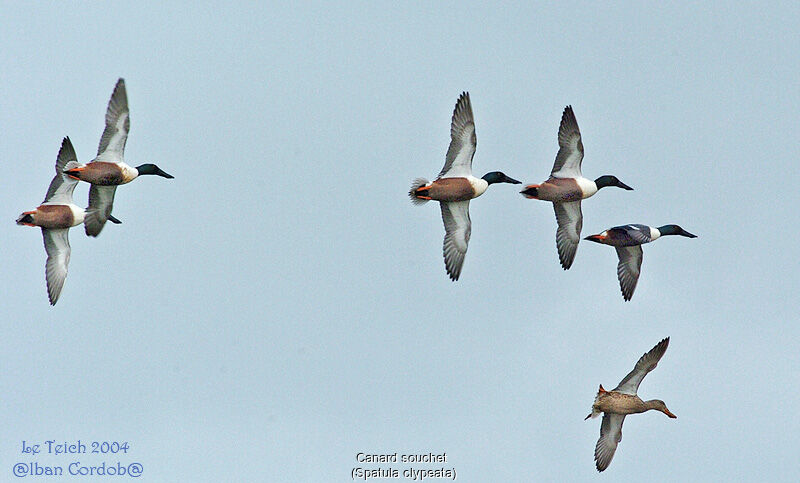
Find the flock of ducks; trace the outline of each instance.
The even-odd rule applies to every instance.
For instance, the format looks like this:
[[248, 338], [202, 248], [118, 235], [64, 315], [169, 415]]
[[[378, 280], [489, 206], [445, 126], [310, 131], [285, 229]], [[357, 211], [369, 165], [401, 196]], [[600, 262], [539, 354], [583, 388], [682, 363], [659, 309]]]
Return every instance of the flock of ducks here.
[[[84, 223], [86, 235], [94, 237], [98, 236], [107, 220], [117, 224], [122, 223], [111, 215], [116, 187], [130, 182], [141, 175], [156, 175], [171, 179], [174, 177], [152, 164], [144, 164], [133, 168], [124, 162], [124, 150], [130, 125], [128, 105], [124, 79], [120, 78], [115, 87], [107, 107], [105, 128], [100, 140], [97, 156], [90, 162], [85, 164], [79, 163], [70, 139], [64, 138], [56, 160], [56, 174], [51, 182], [43, 203], [34, 210], [23, 212], [16, 220], [17, 225], [41, 227], [47, 256], [46, 269], [46, 279], [50, 305], [56, 305], [66, 279], [71, 252], [68, 236], [71, 227]], [[90, 183], [88, 207], [84, 209], [73, 203], [73, 191], [80, 180]]]
[[[128, 106], [124, 80], [119, 78], [108, 104], [105, 129], [100, 140], [97, 156], [90, 163], [80, 164], [69, 137], [64, 138], [56, 160], [56, 174], [51, 182], [43, 203], [34, 210], [23, 212], [16, 221], [18, 225], [41, 227], [47, 256], [46, 277], [50, 305], [56, 305], [66, 278], [71, 251], [68, 238], [69, 228], [84, 223], [87, 236], [98, 236], [106, 222], [122, 223], [111, 214], [117, 186], [128, 183], [142, 175], [156, 175], [170, 179], [174, 177], [152, 164], [131, 167], [124, 162], [124, 150], [130, 125]], [[484, 193], [492, 183], [522, 184], [497, 170], [477, 179], [472, 173], [472, 161], [476, 148], [475, 126], [469, 93], [462, 93], [456, 104], [451, 123], [451, 141], [442, 170], [433, 183], [421, 178], [415, 179], [409, 194], [415, 205], [432, 200], [439, 201], [446, 233], [443, 248], [446, 271], [454, 282], [460, 276], [471, 232], [468, 202]], [[520, 192], [527, 198], [552, 202], [558, 225], [556, 240], [560, 263], [565, 270], [570, 268], [575, 257], [582, 227], [581, 200], [590, 197], [603, 187], [614, 186], [627, 190], [633, 190], [614, 176], [604, 175], [593, 181], [584, 177], [581, 172], [583, 149], [580, 132], [571, 105], [564, 110], [558, 135], [559, 149], [550, 177], [542, 183], [528, 185]], [[667, 337], [641, 357], [632, 371], [611, 392], [600, 387], [588, 418], [604, 413], [600, 437], [594, 450], [597, 471], [604, 471], [610, 463], [622, 434], [621, 429], [625, 416], [653, 409], [675, 419], [662, 400], [644, 401], [637, 396], [638, 387], [645, 376], [654, 369], [670, 343]], [[619, 259], [618, 276], [624, 300], [629, 301], [636, 287], [642, 261], [642, 245], [667, 235], [696, 236], [675, 225], [667, 225], [656, 228], [638, 224], [614, 227], [584, 239], [616, 247]], [[73, 192], [79, 181], [91, 183], [88, 206], [85, 210], [73, 203]]]
[[[484, 193], [492, 183], [522, 184], [499, 171], [491, 172], [478, 179], [472, 175], [472, 162], [476, 149], [475, 126], [469, 94], [464, 91], [457, 101], [451, 121], [451, 139], [444, 166], [435, 181], [430, 182], [423, 178], [414, 179], [408, 194], [414, 204], [421, 204], [431, 200], [439, 201], [445, 229], [443, 252], [446, 270], [451, 280], [457, 281], [460, 276], [471, 233], [471, 221], [469, 215], [469, 201]], [[583, 222], [581, 200], [591, 197], [602, 188], [612, 186], [628, 190], [634, 190], [612, 175], [601, 176], [593, 181], [582, 176], [581, 168], [584, 152], [580, 131], [571, 106], [567, 106], [563, 113], [558, 135], [559, 149], [549, 178], [540, 184], [527, 185], [520, 193], [527, 198], [552, 202], [557, 222], [556, 243], [561, 265], [565, 271], [572, 266], [580, 239]], [[666, 225], [656, 228], [638, 224], [631, 224], [614, 227], [584, 239], [616, 247], [619, 259], [618, 276], [624, 301], [630, 301], [638, 280], [642, 259], [641, 245], [666, 235], [679, 235], [693, 238], [697, 237], [676, 225]]]
[[[460, 276], [471, 233], [469, 202], [484, 193], [492, 183], [522, 184], [499, 171], [491, 172], [478, 179], [472, 173], [472, 162], [476, 149], [475, 125], [469, 94], [464, 91], [457, 101], [451, 121], [451, 139], [444, 166], [433, 183], [421, 177], [413, 181], [408, 194], [414, 204], [422, 204], [431, 200], [439, 201], [445, 232], [443, 251], [445, 267], [451, 280], [457, 281]], [[601, 176], [593, 181], [584, 177], [581, 171], [584, 150], [578, 125], [572, 107], [568, 105], [563, 112], [558, 134], [559, 149], [549, 178], [540, 184], [528, 184], [520, 193], [527, 198], [552, 202], [557, 222], [556, 243], [560, 263], [565, 271], [572, 266], [580, 239], [583, 223], [581, 201], [592, 196], [604, 187], [616, 187], [628, 190], [634, 190], [612, 175]], [[671, 418], [676, 418], [661, 400], [642, 401], [637, 395], [638, 388], [645, 375], [654, 369], [666, 350], [669, 342], [667, 337], [641, 357], [632, 371], [611, 391], [606, 391], [601, 385], [588, 418], [604, 413], [600, 436], [595, 449], [596, 470], [603, 471], [609, 466], [622, 435], [621, 430], [625, 416], [653, 409], [662, 412]], [[630, 224], [613, 227], [584, 239], [599, 243], [614, 246], [618, 256], [617, 274], [623, 299], [628, 302], [632, 297], [639, 277], [643, 255], [641, 245], [654, 241], [662, 236], [677, 235], [692, 238], [697, 237], [675, 224], [653, 227], [640, 224]]]

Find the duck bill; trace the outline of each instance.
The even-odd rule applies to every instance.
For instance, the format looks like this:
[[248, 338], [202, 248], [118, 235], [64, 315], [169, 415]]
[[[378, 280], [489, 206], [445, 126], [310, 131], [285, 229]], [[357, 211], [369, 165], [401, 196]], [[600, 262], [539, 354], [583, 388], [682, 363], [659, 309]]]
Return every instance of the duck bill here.
[[505, 176], [503, 180], [503, 182], [513, 184], [521, 184], [521, 182], [515, 179]]
[[665, 408], [663, 411], [667, 416], [674, 419], [675, 418], [677, 418], [677, 416], [672, 413], [672, 412]]
[[593, 242], [602, 243], [608, 238], [607, 236], [599, 234], [595, 235], [592, 235], [584, 238], [584, 240], [593, 241]]
[[682, 235], [683, 235], [690, 238], [697, 238], [697, 235], [695, 235], [684, 230], [683, 231]]
[[620, 181], [618, 181], [617, 186], [620, 188], [627, 190], [634, 190], [633, 188], [625, 184]]
[[156, 170], [155, 174], [156, 174], [165, 178], [169, 179], [173, 179], [174, 177], [171, 175], [165, 172], [159, 168], [156, 168]]

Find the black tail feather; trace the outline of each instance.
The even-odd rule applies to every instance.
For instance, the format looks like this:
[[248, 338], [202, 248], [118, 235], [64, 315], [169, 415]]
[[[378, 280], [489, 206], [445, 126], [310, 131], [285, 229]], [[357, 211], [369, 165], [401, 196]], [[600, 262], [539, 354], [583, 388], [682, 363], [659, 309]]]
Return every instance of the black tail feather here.
[[525, 197], [529, 198], [538, 199], [538, 186], [527, 186], [527, 187], [519, 193], [523, 194]]

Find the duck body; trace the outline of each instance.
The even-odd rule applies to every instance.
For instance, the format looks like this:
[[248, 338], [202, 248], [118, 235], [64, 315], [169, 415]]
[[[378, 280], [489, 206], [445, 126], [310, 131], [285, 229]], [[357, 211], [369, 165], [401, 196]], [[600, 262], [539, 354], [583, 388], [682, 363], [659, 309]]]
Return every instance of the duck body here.
[[64, 229], [79, 225], [84, 222], [85, 214], [85, 209], [71, 203], [65, 204], [53, 204], [45, 203], [31, 211], [23, 212], [17, 220], [17, 224], [23, 225], [40, 227], [46, 229]]
[[472, 175], [472, 162], [476, 149], [476, 137], [474, 120], [469, 93], [463, 92], [456, 103], [451, 122], [451, 141], [447, 152], [444, 166], [435, 180], [432, 183], [421, 177], [414, 180], [408, 194], [413, 204], [423, 204], [430, 200], [439, 201], [445, 232], [443, 247], [443, 254], [446, 270], [451, 280], [455, 282], [459, 278], [467, 250], [471, 232], [471, 220], [469, 214], [469, 202], [484, 193], [492, 183], [504, 183], [519, 184], [520, 182], [498, 171], [488, 173], [480, 179]]
[[72, 167], [68, 168], [67, 174], [76, 179], [100, 186], [115, 186], [129, 183], [139, 176], [137, 169], [122, 162], [95, 161], [87, 164]]
[[642, 413], [655, 408], [650, 406], [637, 395], [633, 394], [627, 394], [616, 391], [605, 391], [601, 385], [592, 408], [592, 417], [595, 417], [601, 413], [611, 413], [624, 415]]
[[538, 185], [528, 185], [522, 193], [526, 198], [554, 202], [567, 202], [578, 201], [588, 198], [597, 193], [598, 189], [597, 184], [593, 181], [582, 176], [574, 178], [563, 178], [551, 177], [546, 181]]
[[[413, 195], [415, 199], [442, 201], [446, 202], [465, 201], [476, 198], [484, 193], [488, 187], [488, 182], [482, 179], [470, 175], [466, 177], [444, 178], [439, 178], [428, 185], [424, 185], [413, 189]], [[428, 184], [424, 179], [419, 181]]]

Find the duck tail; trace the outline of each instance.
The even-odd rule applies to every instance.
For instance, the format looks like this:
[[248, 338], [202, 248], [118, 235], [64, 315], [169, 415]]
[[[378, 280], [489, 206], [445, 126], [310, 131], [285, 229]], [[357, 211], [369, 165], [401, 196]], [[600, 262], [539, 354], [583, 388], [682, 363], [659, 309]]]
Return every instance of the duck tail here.
[[64, 165], [63, 172], [68, 172], [80, 166], [80, 163], [74, 160], [68, 162]]
[[21, 225], [33, 225], [34, 221], [32, 213], [28, 212], [25, 212], [20, 215], [16, 220], [16, 224]]
[[412, 183], [412, 185], [408, 193], [411, 200], [415, 205], [425, 204], [431, 198], [428, 198], [429, 190], [421, 190], [420, 188], [427, 186], [429, 183], [427, 179], [421, 178], [416, 178]]
[[539, 185], [527, 185], [523, 191], [519, 192], [527, 198], [532, 199], [538, 199], [538, 191]]
[[600, 399], [603, 394], [609, 392], [604, 389], [602, 385], [600, 385], [592, 407], [592, 412], [584, 419], [594, 418], [598, 417], [601, 413], [598, 409], [597, 411], [596, 406]]

